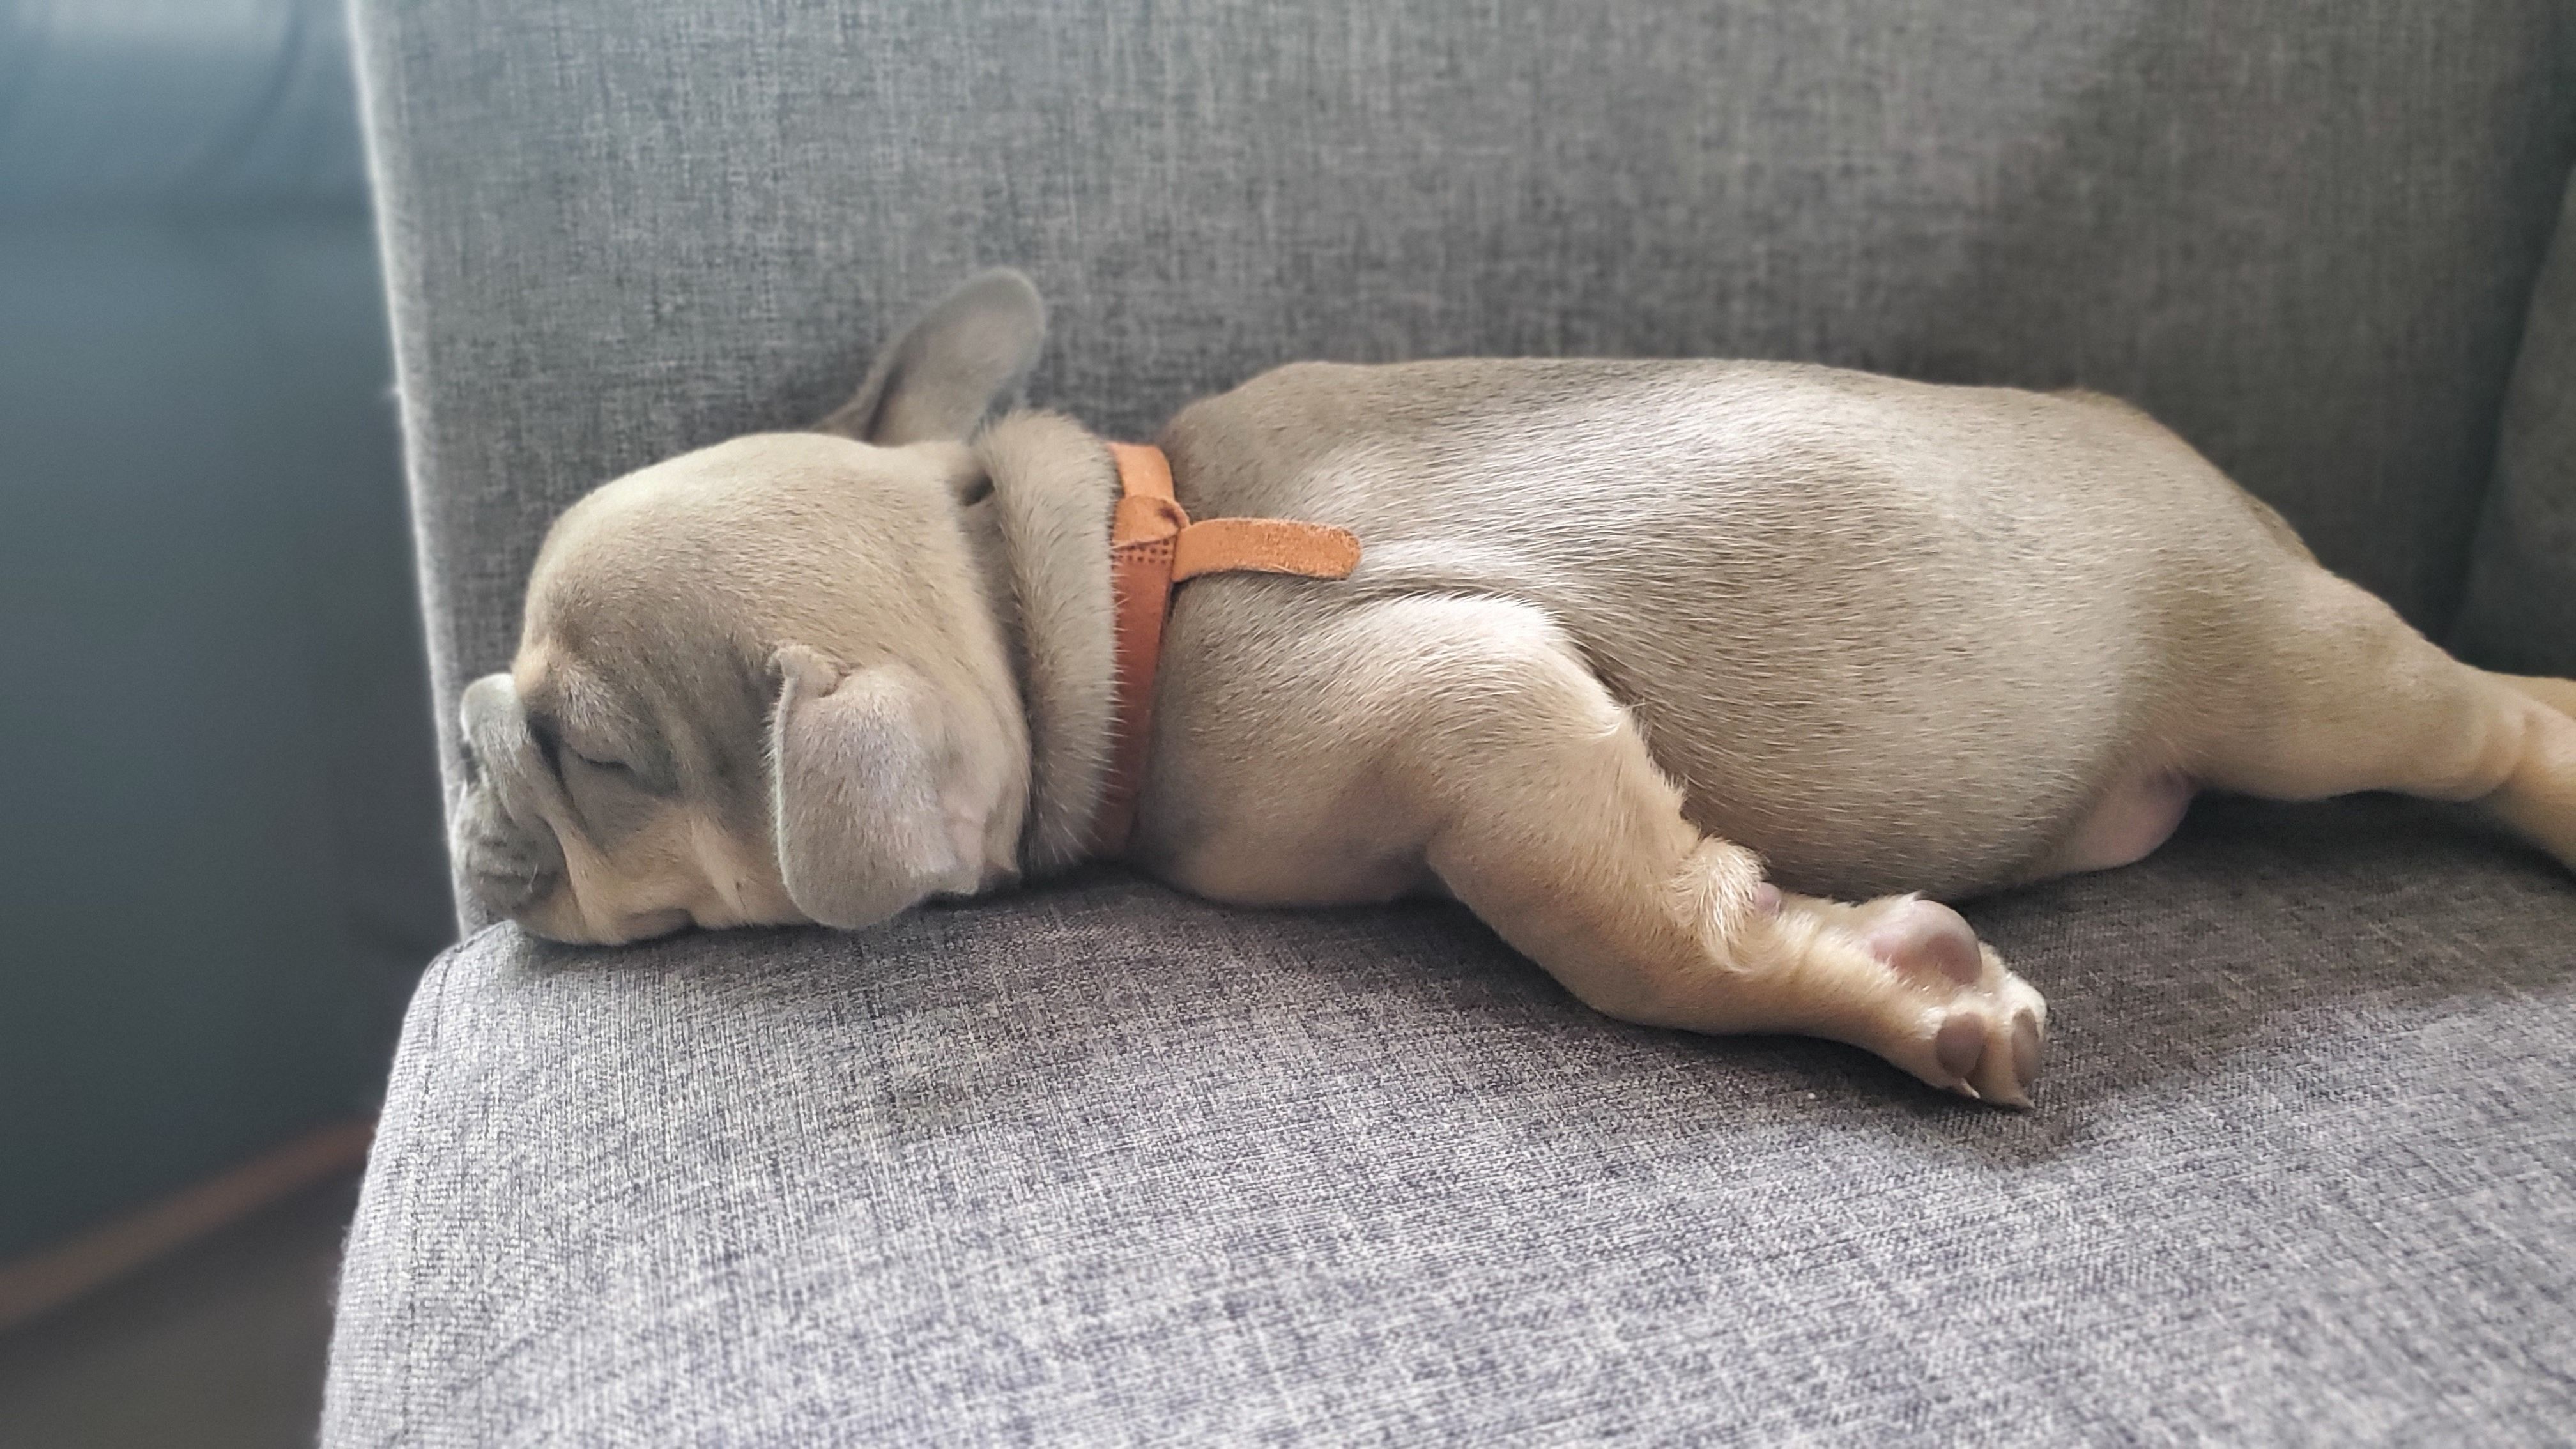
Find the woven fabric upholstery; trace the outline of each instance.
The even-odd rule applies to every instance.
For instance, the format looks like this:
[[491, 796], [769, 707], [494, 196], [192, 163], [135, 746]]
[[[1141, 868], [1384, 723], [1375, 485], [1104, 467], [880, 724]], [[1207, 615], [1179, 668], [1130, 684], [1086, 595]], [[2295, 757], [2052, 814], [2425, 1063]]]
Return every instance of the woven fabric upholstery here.
[[2576, 889], [2550, 864], [2427, 810], [2376, 802], [2315, 809], [2213, 804], [2149, 864], [1972, 906], [1971, 917], [2054, 1001], [2057, 1054], [2029, 1115], [1945, 1100], [1853, 1050], [1788, 1040], [1709, 1041], [1608, 1023], [1449, 908], [1281, 915], [1222, 911], [1120, 877], [906, 920], [882, 932], [692, 936], [631, 954], [540, 949], [506, 926], [477, 937], [435, 967], [416, 1005], [351, 1248], [330, 1390], [330, 1444], [1496, 1443], [1723, 1438], [1754, 1444], [2546, 1443], [2567, 1432], [2576, 1347]]
[[[1114, 873], [853, 934], [738, 932], [594, 954], [488, 929], [441, 961], [416, 999], [349, 1254], [324, 1437], [337, 1444], [1103, 1442], [2527, 1443], [2565, 1436], [2576, 1347], [2576, 889], [2556, 867], [2445, 812], [2375, 801], [2293, 810], [2214, 801], [2146, 865], [1987, 901], [1970, 914], [2055, 1003], [2055, 1066], [2025, 1116], [1950, 1103], [1857, 1052], [1808, 1042], [1700, 1040], [1605, 1022], [1448, 907], [1264, 916], [1197, 904]], [[547, 521], [595, 481], [686, 447], [823, 414], [899, 316], [981, 263], [1027, 267], [1056, 307], [1033, 397], [1133, 439], [1192, 397], [1291, 358], [1595, 352], [1812, 358], [1948, 379], [2089, 385], [2141, 401], [2290, 515], [2327, 559], [2441, 630], [2467, 582], [2510, 377], [2524, 400], [2552, 364], [2523, 337], [2576, 143], [2576, 36], [2558, 0], [1953, 0], [1476, 0], [1006, 0], [812, 6], [357, 0], [440, 698], [509, 655], [524, 574]]]

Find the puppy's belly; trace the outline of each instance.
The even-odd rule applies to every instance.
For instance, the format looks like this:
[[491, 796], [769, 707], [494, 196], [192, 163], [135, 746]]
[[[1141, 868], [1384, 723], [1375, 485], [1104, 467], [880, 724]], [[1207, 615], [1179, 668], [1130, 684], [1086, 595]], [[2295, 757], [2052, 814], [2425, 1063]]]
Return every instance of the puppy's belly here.
[[[1933, 812], [1951, 831], [1925, 819], [1900, 824], [1884, 815], [1801, 813], [1796, 828], [1768, 830], [1742, 815], [1721, 825], [1705, 807], [1686, 810], [1700, 828], [1750, 846], [1767, 857], [1773, 878], [1795, 889], [1858, 899], [1914, 890], [1939, 899], [1961, 899], [2026, 882], [2129, 865], [2153, 852], [2176, 831], [2199, 787], [2173, 769], [2131, 765], [2074, 812], [2072, 826], [2047, 827], [2048, 805], [2001, 790], [1982, 794], [1976, 807]], [[1351, 790], [1328, 790], [1308, 799], [1332, 801], [1328, 808], [1199, 811], [1186, 848], [1154, 829], [1144, 864], [1165, 878], [1208, 898], [1264, 907], [1362, 904], [1442, 892], [1416, 846], [1425, 825]]]
[[1808, 769], [1803, 790], [1691, 790], [1685, 811], [1697, 828], [1756, 850], [1774, 881], [1801, 893], [1856, 900], [1907, 891], [1951, 901], [2058, 875], [2118, 867], [2150, 854], [2175, 831], [2198, 787], [2187, 776], [2146, 763], [2113, 765], [2099, 772], [2108, 783], [2088, 790], [2072, 784], [2069, 774], [2093, 773], [2062, 759], [2022, 773], [1995, 759], [1985, 769], [1965, 768], [1956, 756], [1949, 771], [1925, 767], [1822, 775]]
[[2179, 772], [2160, 770], [2126, 774], [2096, 803], [2035, 874], [2042, 876], [2087, 872], [2129, 865], [2149, 855], [2176, 831], [2198, 789], [2194, 782]]

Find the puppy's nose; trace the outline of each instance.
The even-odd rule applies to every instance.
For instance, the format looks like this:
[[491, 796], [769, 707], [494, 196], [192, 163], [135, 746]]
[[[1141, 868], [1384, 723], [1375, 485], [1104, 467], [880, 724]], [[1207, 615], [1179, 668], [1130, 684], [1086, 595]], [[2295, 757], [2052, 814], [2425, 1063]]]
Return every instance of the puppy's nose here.
[[521, 803], [514, 811], [509, 796], [528, 782], [513, 775], [517, 765], [516, 735], [523, 731], [514, 684], [505, 673], [479, 678], [464, 691], [458, 714], [466, 780], [450, 819], [450, 845], [471, 889], [483, 905], [499, 914], [516, 916], [552, 893], [565, 869], [561, 847], [549, 824]]

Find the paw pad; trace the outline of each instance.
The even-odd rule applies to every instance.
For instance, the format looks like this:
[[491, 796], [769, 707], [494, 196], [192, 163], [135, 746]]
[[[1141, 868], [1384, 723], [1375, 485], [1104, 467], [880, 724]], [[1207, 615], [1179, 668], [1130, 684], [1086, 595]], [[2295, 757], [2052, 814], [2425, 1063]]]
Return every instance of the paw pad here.
[[1935, 973], [1963, 986], [1977, 982], [1983, 974], [1983, 961], [1976, 936], [1965, 920], [1947, 906], [1920, 898], [1909, 900], [1868, 931], [1865, 940], [1872, 954], [1898, 971]]
[[1972, 1012], [1959, 1012], [1950, 1015], [1937, 1032], [1935, 1039], [1935, 1055], [1943, 1069], [1956, 1077], [1965, 1079], [1975, 1070], [1984, 1051], [1987, 1038], [1987, 1025], [1982, 1016]]

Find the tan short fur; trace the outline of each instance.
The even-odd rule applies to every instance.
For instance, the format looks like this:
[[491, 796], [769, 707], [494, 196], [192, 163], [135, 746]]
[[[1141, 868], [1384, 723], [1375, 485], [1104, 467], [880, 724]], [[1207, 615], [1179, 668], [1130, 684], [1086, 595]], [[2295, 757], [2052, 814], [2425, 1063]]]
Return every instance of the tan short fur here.
[[[2475, 802], [2576, 868], [2576, 683], [2494, 677], [2450, 660], [2371, 596], [2319, 568], [2283, 521], [2142, 413], [2102, 397], [1943, 387], [1788, 363], [1460, 361], [1284, 368], [1184, 410], [1161, 439], [1191, 516], [1304, 518], [1355, 529], [1367, 551], [1350, 581], [1210, 577], [1180, 592], [1168, 631], [1133, 858], [1174, 884], [1223, 901], [1316, 906], [1441, 891], [1465, 903], [1585, 1001], [1617, 1016], [1709, 1032], [1792, 1031], [1860, 1044], [1938, 1086], [1996, 1103], [2027, 1104], [2047, 1008], [1938, 898], [2128, 861], [2155, 847], [2200, 787], [2299, 799], [2377, 788]], [[989, 416], [1034, 360], [1044, 326], [1035, 293], [1014, 273], [983, 274], [908, 330], [823, 433], [750, 436], [609, 483], [558, 521], [533, 572], [519, 660], [466, 693], [471, 773], [452, 834], [484, 902], [555, 939], [619, 942], [683, 927], [807, 921], [862, 928], [932, 895], [969, 895], [1078, 862], [1099, 795], [1110, 727], [1107, 521], [1115, 480], [1101, 440], [1054, 414]]]

